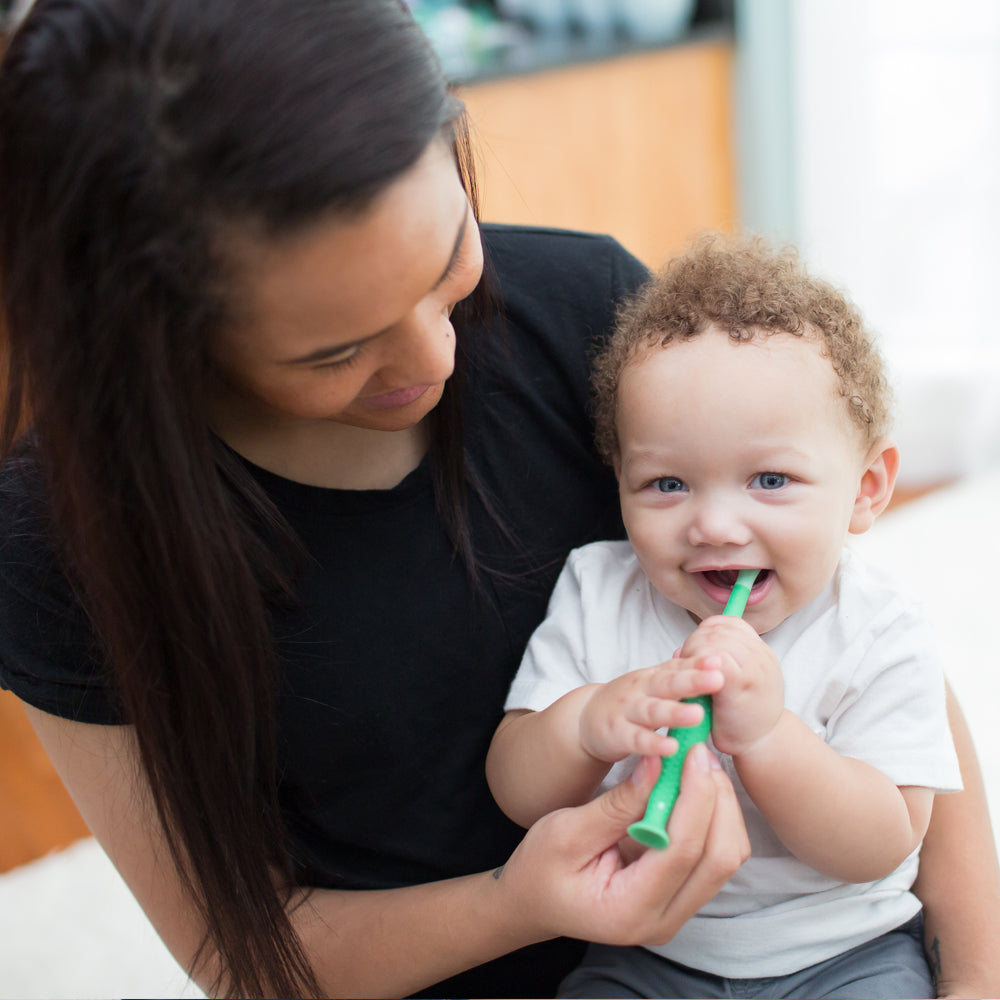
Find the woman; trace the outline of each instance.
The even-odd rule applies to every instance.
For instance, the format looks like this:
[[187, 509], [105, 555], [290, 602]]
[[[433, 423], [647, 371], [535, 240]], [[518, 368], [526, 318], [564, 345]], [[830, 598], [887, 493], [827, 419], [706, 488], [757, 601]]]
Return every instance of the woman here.
[[[578, 952], [558, 936], [626, 942], [666, 939], [722, 885], [747, 850], [731, 789], [706, 752], [694, 755], [671, 831], [674, 848], [627, 864], [616, 846], [651, 786], [653, 767], [589, 806], [548, 816], [523, 836], [491, 803], [481, 766], [511, 676], [568, 549], [620, 530], [613, 486], [592, 450], [586, 411], [586, 351], [608, 326], [615, 303], [645, 279], [645, 269], [608, 239], [478, 227], [455, 163], [469, 176], [460, 114], [418, 29], [394, 0], [39, 0], [0, 67], [0, 266], [9, 343], [0, 565], [0, 677], [20, 698], [82, 813], [173, 952], [207, 989], [238, 995], [336, 994], [539, 995], [550, 990]], [[979, 911], [943, 916], [938, 933], [959, 975], [987, 950], [950, 951]], [[966, 884], [954, 871], [936, 897], [962, 902]], [[983, 830], [984, 803], [975, 795], [962, 801]]]

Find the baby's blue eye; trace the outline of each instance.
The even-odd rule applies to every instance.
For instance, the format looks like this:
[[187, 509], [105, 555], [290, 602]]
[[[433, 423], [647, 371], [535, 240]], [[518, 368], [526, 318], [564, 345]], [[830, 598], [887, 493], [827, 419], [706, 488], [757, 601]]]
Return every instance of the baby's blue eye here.
[[754, 477], [753, 485], [766, 490], [774, 490], [779, 489], [788, 483], [789, 477], [784, 474], [773, 472], [763, 472]]
[[686, 488], [683, 481], [675, 477], [663, 477], [654, 481], [654, 486], [658, 491], [668, 493], [681, 492]]

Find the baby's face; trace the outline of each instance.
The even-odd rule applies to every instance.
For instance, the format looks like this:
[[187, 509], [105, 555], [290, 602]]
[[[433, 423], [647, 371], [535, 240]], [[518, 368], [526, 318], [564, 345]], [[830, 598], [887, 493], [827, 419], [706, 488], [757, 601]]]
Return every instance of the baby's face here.
[[852, 423], [831, 365], [815, 340], [780, 333], [739, 344], [714, 328], [696, 338], [645, 352], [623, 372], [618, 403], [619, 479], [622, 510], [628, 534], [646, 575], [664, 596], [687, 609], [698, 620], [721, 613], [739, 568], [761, 568], [744, 616], [759, 633], [767, 632], [819, 595], [832, 577], [851, 523], [866, 461], [861, 431]]

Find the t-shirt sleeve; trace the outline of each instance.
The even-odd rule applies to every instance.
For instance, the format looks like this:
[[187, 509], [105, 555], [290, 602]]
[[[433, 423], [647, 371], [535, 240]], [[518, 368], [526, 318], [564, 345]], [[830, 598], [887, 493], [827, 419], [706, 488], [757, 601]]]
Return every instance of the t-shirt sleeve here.
[[542, 710], [573, 689], [590, 682], [586, 660], [584, 618], [580, 578], [576, 570], [575, 553], [571, 553], [557, 581], [550, 600], [546, 617], [532, 635], [505, 702], [505, 711], [517, 709]]
[[85, 612], [61, 569], [50, 542], [36, 482], [20, 463], [9, 463], [0, 474], [0, 685], [28, 704], [43, 711], [75, 721], [100, 724], [121, 724], [121, 713], [107, 683], [98, 644]]
[[934, 638], [917, 602], [903, 598], [880, 620], [873, 624], [874, 631], [852, 677], [847, 695], [828, 721], [828, 740], [842, 755], [863, 760], [885, 773], [897, 786], [919, 786], [942, 792], [962, 790], [961, 774], [947, 717], [944, 677], [935, 649]]

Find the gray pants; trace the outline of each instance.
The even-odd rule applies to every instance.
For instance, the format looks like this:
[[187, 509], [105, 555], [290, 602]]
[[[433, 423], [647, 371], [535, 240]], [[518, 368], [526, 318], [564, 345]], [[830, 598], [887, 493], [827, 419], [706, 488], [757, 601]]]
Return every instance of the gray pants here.
[[786, 976], [750, 979], [727, 979], [682, 966], [641, 947], [632, 948], [590, 945], [580, 966], [562, 982], [557, 996], [565, 998], [670, 998], [804, 998], [810, 1000], [841, 998], [880, 1000], [933, 998], [937, 995], [922, 945], [922, 919], [920, 914], [901, 927], [831, 959]]

